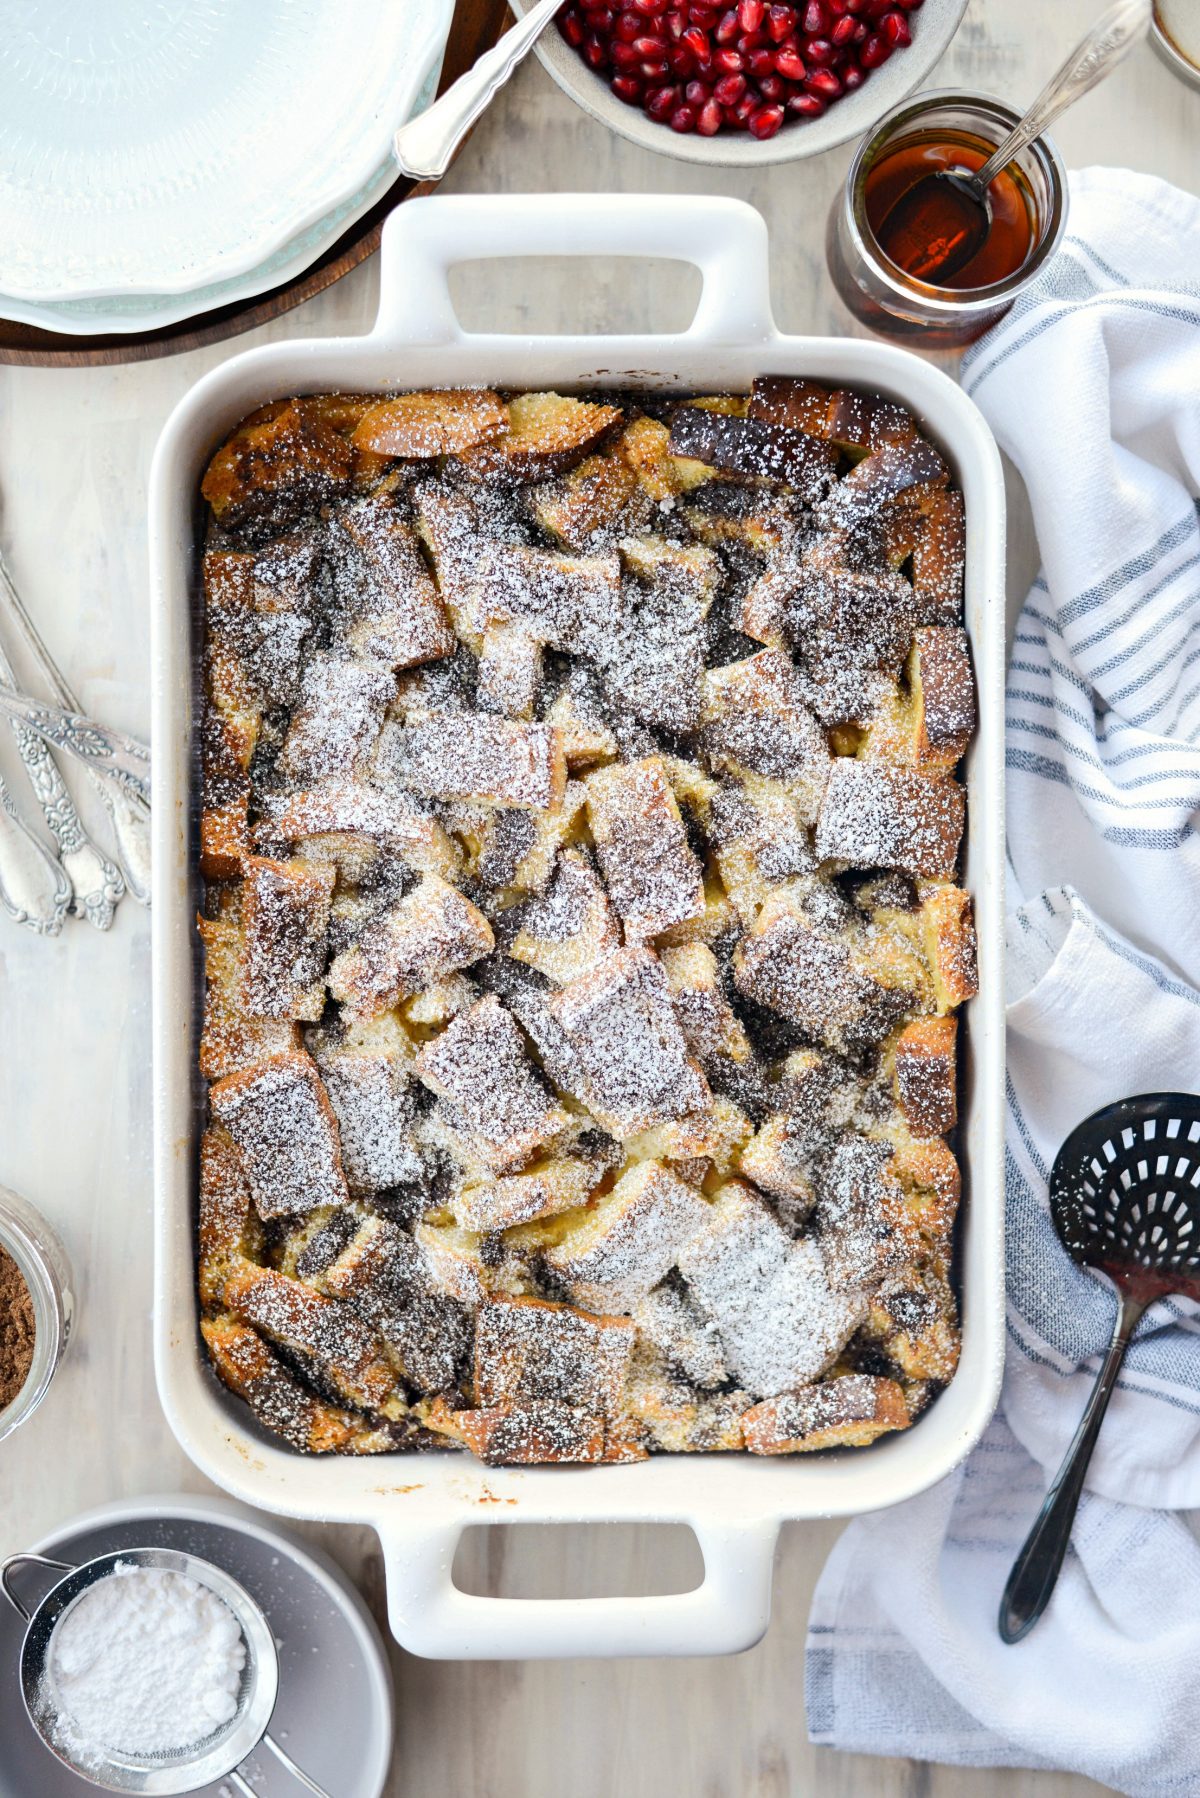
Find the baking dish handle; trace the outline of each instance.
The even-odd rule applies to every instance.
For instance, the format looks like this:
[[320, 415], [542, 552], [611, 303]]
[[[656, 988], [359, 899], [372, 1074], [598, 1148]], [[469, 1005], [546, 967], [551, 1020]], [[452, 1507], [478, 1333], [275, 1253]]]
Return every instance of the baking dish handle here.
[[465, 1593], [452, 1582], [453, 1561], [463, 1526], [462, 1521], [380, 1529], [387, 1578], [389, 1621], [396, 1639], [411, 1653], [434, 1659], [539, 1659], [728, 1655], [754, 1646], [765, 1633], [770, 1617], [772, 1574], [778, 1522], [768, 1519], [721, 1525], [687, 1519], [702, 1547], [704, 1581], [692, 1591], [664, 1596], [543, 1599], [488, 1597]]
[[458, 195], [415, 200], [393, 211], [382, 236], [380, 309], [372, 337], [390, 345], [443, 344], [470, 340], [454, 310], [448, 283], [449, 269], [466, 261], [540, 255], [662, 258], [694, 264], [703, 274], [703, 289], [694, 319], [682, 337], [685, 342], [754, 344], [777, 335], [770, 303], [767, 229], [761, 216], [747, 204], [730, 198], [669, 195], [541, 194], [533, 195]]

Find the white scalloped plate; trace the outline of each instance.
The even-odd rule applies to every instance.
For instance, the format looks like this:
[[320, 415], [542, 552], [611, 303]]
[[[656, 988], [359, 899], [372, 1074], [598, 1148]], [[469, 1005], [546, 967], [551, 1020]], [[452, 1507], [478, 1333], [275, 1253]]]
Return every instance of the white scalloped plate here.
[[65, 0], [0, 0], [0, 294], [25, 305], [151, 296], [160, 304], [256, 272], [282, 253], [291, 261], [295, 242], [373, 189], [388, 158], [392, 133], [412, 109], [446, 40], [454, 0]]

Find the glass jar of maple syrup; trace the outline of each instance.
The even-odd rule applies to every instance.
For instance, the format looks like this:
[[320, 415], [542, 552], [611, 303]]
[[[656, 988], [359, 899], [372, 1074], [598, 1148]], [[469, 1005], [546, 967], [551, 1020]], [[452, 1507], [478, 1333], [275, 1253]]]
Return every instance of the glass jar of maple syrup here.
[[1056, 148], [1046, 137], [1026, 149], [989, 186], [992, 218], [987, 237], [970, 261], [939, 286], [921, 280], [892, 261], [887, 252], [889, 213], [898, 200], [922, 178], [946, 167], [980, 168], [1020, 115], [996, 99], [937, 90], [904, 102], [883, 117], [857, 150], [845, 186], [830, 212], [826, 248], [830, 275], [842, 300], [858, 320], [882, 336], [919, 337], [924, 348], [951, 348], [968, 344], [999, 319], [1037, 276], [1063, 236], [1067, 207], [1066, 173]]

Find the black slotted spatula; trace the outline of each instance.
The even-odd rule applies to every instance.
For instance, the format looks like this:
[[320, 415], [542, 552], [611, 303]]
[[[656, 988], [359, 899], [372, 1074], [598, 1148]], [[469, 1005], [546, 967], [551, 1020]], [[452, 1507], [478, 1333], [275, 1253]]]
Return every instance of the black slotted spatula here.
[[1076, 1262], [1104, 1273], [1116, 1286], [1119, 1308], [1113, 1336], [1086, 1410], [1036, 1520], [1012, 1568], [999, 1608], [999, 1632], [1005, 1643], [1017, 1643], [1029, 1632], [1047, 1606], [1061, 1569], [1090, 1458], [1133, 1331], [1147, 1307], [1158, 1298], [1178, 1294], [1200, 1300], [1200, 1094], [1154, 1093], [1126, 1099], [1102, 1108], [1074, 1128], [1058, 1152], [1049, 1181], [1050, 1210], [1061, 1242]]

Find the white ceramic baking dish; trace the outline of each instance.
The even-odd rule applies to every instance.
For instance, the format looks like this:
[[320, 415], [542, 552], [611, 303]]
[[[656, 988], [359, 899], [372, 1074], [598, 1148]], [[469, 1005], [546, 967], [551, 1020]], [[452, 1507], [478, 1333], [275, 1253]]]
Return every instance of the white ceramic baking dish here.
[[[944, 1476], [976, 1442], [997, 1400], [1003, 1353], [1002, 1161], [1003, 627], [1003, 485], [996, 446], [976, 408], [945, 375], [908, 353], [877, 343], [780, 335], [770, 313], [766, 226], [751, 208], [729, 199], [558, 194], [544, 197], [455, 197], [413, 202], [392, 215], [383, 238], [379, 322], [365, 338], [279, 342], [235, 357], [200, 380], [171, 415], [159, 443], [150, 484], [155, 834], [154, 999], [156, 1177], [156, 1361], [160, 1395], [174, 1433], [201, 1471], [237, 1498], [284, 1515], [368, 1524], [378, 1531], [386, 1564], [391, 1626], [404, 1647], [426, 1656], [464, 1658], [715, 1654], [752, 1646], [769, 1622], [773, 1550], [782, 1521], [859, 1513], [905, 1500]], [[966, 497], [966, 607], [979, 685], [981, 724], [966, 765], [971, 819], [964, 877], [976, 895], [982, 993], [970, 1008], [961, 1141], [968, 1193], [962, 1236], [963, 1355], [955, 1380], [914, 1428], [865, 1450], [792, 1458], [664, 1456], [626, 1467], [489, 1469], [457, 1453], [363, 1459], [303, 1459], [266, 1436], [208, 1372], [198, 1340], [193, 1238], [200, 1093], [196, 1065], [194, 674], [199, 475], [213, 449], [238, 419], [271, 397], [333, 389], [380, 390], [468, 384], [569, 389], [595, 383], [682, 390], [744, 389], [759, 372], [793, 373], [879, 391], [908, 405], [947, 456]], [[704, 287], [693, 325], [679, 336], [555, 337], [464, 333], [449, 297], [448, 270], [466, 259], [561, 254], [671, 258], [700, 268]], [[465, 1595], [450, 1577], [461, 1530], [473, 1523], [684, 1522], [697, 1533], [706, 1566], [702, 1585], [682, 1595], [553, 1601]]]

